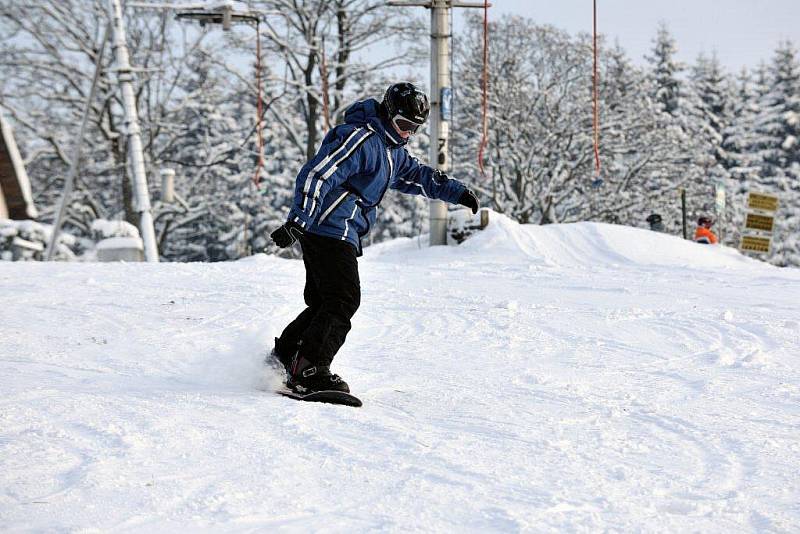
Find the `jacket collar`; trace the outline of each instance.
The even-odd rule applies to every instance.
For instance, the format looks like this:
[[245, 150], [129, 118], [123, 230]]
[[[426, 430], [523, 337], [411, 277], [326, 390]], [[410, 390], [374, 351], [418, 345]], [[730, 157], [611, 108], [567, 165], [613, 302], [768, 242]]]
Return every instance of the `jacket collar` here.
[[390, 148], [394, 148], [406, 145], [408, 140], [400, 137], [394, 130], [393, 126], [380, 117], [378, 112], [379, 108], [379, 103], [374, 99], [367, 99], [367, 100], [355, 102], [345, 111], [345, 123], [363, 126], [365, 125], [370, 129], [381, 135], [384, 141]]

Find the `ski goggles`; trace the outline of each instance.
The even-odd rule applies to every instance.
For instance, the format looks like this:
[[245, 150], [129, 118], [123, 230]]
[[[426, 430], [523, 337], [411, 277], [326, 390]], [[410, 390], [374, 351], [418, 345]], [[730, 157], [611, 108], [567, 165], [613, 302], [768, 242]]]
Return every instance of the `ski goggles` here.
[[419, 123], [409, 119], [397, 113], [391, 120], [392, 124], [400, 131], [407, 132], [413, 134], [417, 133], [418, 129], [425, 123]]

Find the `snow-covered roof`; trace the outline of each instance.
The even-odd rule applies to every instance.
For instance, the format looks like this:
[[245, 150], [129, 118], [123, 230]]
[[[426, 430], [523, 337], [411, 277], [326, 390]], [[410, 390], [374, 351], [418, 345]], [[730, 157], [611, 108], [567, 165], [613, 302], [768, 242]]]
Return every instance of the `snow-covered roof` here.
[[28, 219], [36, 218], [38, 214], [33, 202], [30, 182], [24, 166], [23, 161], [15, 141], [11, 126], [5, 119], [0, 108], [0, 194], [5, 202], [0, 203], [1, 207], [4, 203], [7, 213], [0, 214], [13, 219]]

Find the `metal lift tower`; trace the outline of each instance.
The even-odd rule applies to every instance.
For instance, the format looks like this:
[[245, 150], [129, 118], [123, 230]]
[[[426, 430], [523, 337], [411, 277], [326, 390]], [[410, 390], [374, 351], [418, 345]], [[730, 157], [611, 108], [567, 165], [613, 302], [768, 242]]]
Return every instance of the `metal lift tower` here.
[[[455, 0], [399, 1], [389, 1], [389, 5], [396, 7], [424, 7], [431, 10], [431, 72], [430, 76], [431, 108], [431, 133], [429, 159], [430, 165], [444, 172], [450, 169], [449, 152], [449, 123], [452, 97], [450, 65], [450, 40], [452, 36], [450, 25], [450, 9], [458, 7], [483, 9], [487, 6], [482, 2], [466, 2]], [[445, 202], [438, 200], [430, 200], [430, 246], [446, 245], [447, 221], [447, 208]]]

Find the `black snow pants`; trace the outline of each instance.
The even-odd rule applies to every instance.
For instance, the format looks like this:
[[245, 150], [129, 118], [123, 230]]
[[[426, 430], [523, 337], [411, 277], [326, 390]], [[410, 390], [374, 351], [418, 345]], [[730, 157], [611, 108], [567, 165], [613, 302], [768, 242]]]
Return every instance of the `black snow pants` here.
[[360, 305], [360, 285], [356, 249], [349, 242], [307, 233], [300, 240], [306, 272], [304, 299], [307, 306], [282, 332], [277, 349], [280, 354], [293, 355], [299, 344], [299, 355], [315, 365], [329, 365], [344, 342], [347, 334], [351, 328], [351, 319]]

